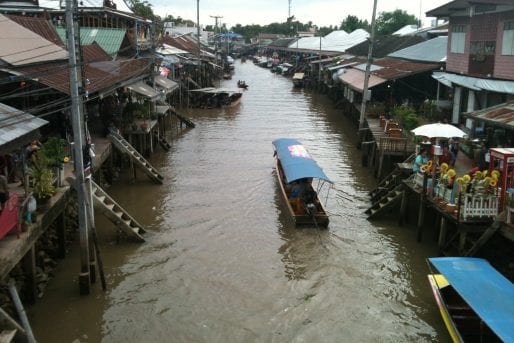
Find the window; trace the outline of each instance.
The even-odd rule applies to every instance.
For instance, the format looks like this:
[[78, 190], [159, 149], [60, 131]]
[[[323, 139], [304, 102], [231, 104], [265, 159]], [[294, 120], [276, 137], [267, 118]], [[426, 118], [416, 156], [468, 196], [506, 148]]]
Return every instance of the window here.
[[465, 27], [464, 25], [454, 25], [452, 26], [451, 35], [451, 41], [450, 52], [455, 53], [464, 53], [465, 43], [466, 38]]
[[505, 22], [504, 25], [503, 35], [502, 48], [502, 55], [514, 55], [514, 21], [509, 21], [511, 22]]

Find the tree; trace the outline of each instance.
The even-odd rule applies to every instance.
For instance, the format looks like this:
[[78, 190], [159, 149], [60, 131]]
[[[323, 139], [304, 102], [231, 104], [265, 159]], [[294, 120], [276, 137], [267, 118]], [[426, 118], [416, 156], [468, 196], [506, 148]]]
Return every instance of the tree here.
[[153, 11], [152, 6], [148, 1], [144, 0], [131, 0], [131, 5], [132, 3], [131, 9], [136, 15], [141, 17], [146, 18], [153, 20], [160, 19], [160, 18], [154, 15]]
[[413, 15], [409, 15], [405, 10], [398, 9], [393, 12], [381, 12], [376, 20], [376, 31], [378, 35], [388, 35], [393, 33], [403, 27], [407, 25], [417, 25], [421, 22]]
[[345, 31], [348, 33], [350, 33], [358, 29], [363, 29], [367, 31], [370, 31], [370, 26], [367, 21], [368, 20], [361, 20], [357, 17], [353, 15], [349, 15], [341, 22], [340, 29]]

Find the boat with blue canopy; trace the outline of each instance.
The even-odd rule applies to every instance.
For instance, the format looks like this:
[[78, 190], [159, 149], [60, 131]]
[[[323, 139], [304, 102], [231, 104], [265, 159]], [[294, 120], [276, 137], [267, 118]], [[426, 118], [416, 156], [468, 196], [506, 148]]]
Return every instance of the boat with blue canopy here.
[[[332, 184], [332, 182], [302, 144], [298, 140], [290, 138], [281, 138], [273, 141], [276, 173], [282, 193], [286, 203], [288, 211], [296, 225], [313, 225], [326, 227], [329, 222], [329, 218], [325, 209], [318, 195], [321, 188], [326, 182]], [[317, 189], [314, 189], [312, 182], [315, 179], [319, 180]]]
[[453, 342], [514, 342], [514, 285], [494, 268], [486, 260], [479, 258], [457, 257], [428, 258], [430, 266], [434, 267], [439, 272], [428, 276], [433, 293], [442, 316]]

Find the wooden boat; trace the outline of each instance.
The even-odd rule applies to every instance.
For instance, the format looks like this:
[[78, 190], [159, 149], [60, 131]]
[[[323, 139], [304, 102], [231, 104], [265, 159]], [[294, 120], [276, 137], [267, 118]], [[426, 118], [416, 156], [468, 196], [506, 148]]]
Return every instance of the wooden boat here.
[[[325, 182], [332, 183], [331, 181], [299, 141], [288, 138], [280, 138], [272, 142], [275, 150], [275, 163], [276, 173], [281, 192], [286, 204], [288, 213], [292, 218], [297, 226], [304, 225], [309, 225], [325, 227], [329, 224], [329, 218], [325, 209], [318, 196], [319, 191]], [[318, 179], [320, 186], [318, 190], [314, 190], [312, 183], [312, 179]]]
[[222, 88], [206, 87], [208, 88], [194, 89], [189, 91], [192, 97], [192, 106], [199, 108], [208, 108], [231, 107], [235, 106], [239, 104], [243, 93], [239, 90], [234, 90]]
[[514, 342], [514, 285], [490, 265], [486, 260], [478, 258], [454, 257], [445, 257], [441, 258], [428, 258], [429, 264], [435, 268], [439, 273], [429, 274], [428, 278], [436, 301], [442, 316], [453, 342]]
[[227, 80], [231, 80], [232, 79], [232, 75], [230, 73], [226, 73], [223, 75], [223, 79]]
[[240, 88], [247, 89], [248, 87], [248, 86], [245, 81], [241, 80], [240, 79], [237, 83], [238, 88]]
[[305, 74], [301, 72], [297, 73], [295, 73], [292, 78], [292, 80], [294, 87], [303, 87], [304, 83], [304, 78]]

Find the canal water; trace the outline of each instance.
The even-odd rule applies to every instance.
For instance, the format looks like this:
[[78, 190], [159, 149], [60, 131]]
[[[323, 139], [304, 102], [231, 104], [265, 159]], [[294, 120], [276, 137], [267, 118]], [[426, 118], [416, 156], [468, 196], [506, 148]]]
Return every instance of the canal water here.
[[[60, 264], [43, 297], [28, 313], [39, 342], [403, 342], [449, 342], [428, 284], [425, 258], [436, 254], [435, 242], [427, 234], [422, 244], [417, 243], [414, 227], [399, 227], [389, 222], [368, 222], [363, 212], [369, 205], [368, 193], [377, 183], [368, 170], [360, 166], [360, 154], [356, 147], [356, 129], [325, 96], [292, 87], [291, 80], [246, 62], [238, 63], [233, 80], [222, 81], [220, 86], [235, 88], [238, 78], [250, 85], [244, 93], [241, 104], [234, 108], [209, 110], [190, 110], [186, 113], [196, 123], [196, 127], [171, 136], [172, 150], [154, 154], [150, 162], [167, 178], [163, 185], [155, 185], [140, 172], [134, 183], [127, 176], [109, 188], [108, 192], [149, 228], [145, 243], [116, 242], [115, 229], [101, 215], [97, 215], [97, 226], [100, 230], [101, 248], [108, 280], [108, 292], [102, 292], [98, 281], [90, 296], [79, 296], [77, 282], [79, 267], [77, 248]], [[296, 229], [286, 214], [273, 167], [272, 139], [291, 136], [300, 140], [336, 184], [324, 198], [332, 219], [327, 230], [312, 228]]]

